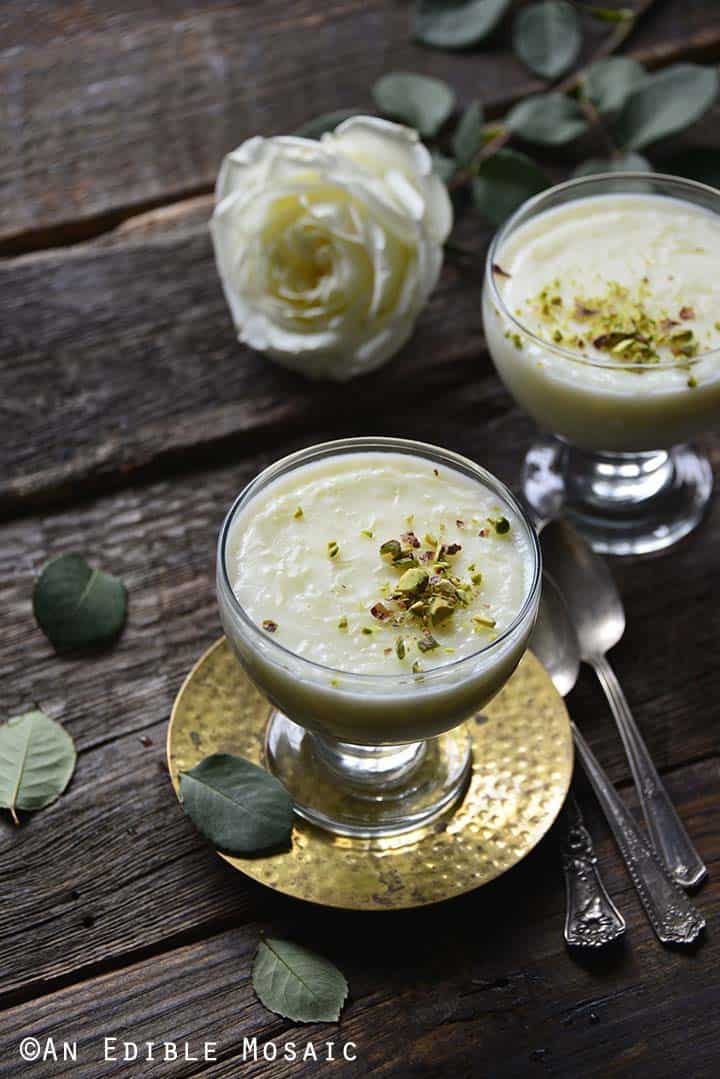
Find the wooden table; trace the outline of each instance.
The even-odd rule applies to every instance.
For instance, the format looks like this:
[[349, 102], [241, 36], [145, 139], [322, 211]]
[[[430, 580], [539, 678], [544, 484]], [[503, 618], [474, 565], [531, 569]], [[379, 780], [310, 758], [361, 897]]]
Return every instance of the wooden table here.
[[[720, 953], [715, 918], [720, 907], [718, 603], [714, 595], [720, 538], [718, 505], [697, 535], [664, 559], [616, 565], [630, 627], [612, 656], [653, 755], [711, 872], [697, 900], [710, 925], [696, 952], [669, 951], [658, 946], [587, 788], [582, 791], [605, 878], [629, 925], [624, 947], [588, 957], [570, 956], [562, 944], [563, 884], [553, 835], [511, 873], [476, 893], [428, 910], [367, 916], [311, 908], [254, 886], [217, 859], [178, 808], [165, 771], [164, 741], [170, 705], [186, 671], [219, 632], [213, 585], [215, 536], [229, 500], [259, 468], [293, 448], [336, 436], [371, 432], [423, 438], [463, 451], [512, 483], [532, 429], [501, 387], [485, 351], [478, 302], [481, 258], [489, 233], [476, 224], [462, 225], [462, 240], [478, 250], [477, 266], [448, 264], [416, 335], [395, 363], [349, 387], [313, 385], [276, 368], [236, 343], [214, 268], [206, 226], [212, 181], [222, 155], [252, 133], [286, 131], [330, 108], [369, 105], [369, 85], [386, 69], [411, 69], [449, 78], [463, 103], [479, 94], [495, 114], [534, 84], [504, 44], [452, 56], [410, 43], [407, 4], [362, 0], [239, 3], [205, 0], [51, 3], [29, 0], [0, 11], [0, 206], [3, 469], [0, 477], [3, 713], [14, 715], [37, 703], [70, 730], [80, 750], [76, 775], [65, 797], [15, 828], [4, 813], [0, 822], [0, 1007], [0, 1076], [237, 1075], [671, 1077], [716, 1075], [720, 1049]], [[32, 579], [49, 555], [76, 549], [126, 579], [130, 594], [129, 623], [117, 646], [94, 658], [58, 659], [32, 620]], [[352, 992], [340, 1025], [299, 1026], [266, 1011], [252, 992], [249, 966], [262, 930], [303, 942], [334, 960], [347, 975]], [[720, 21], [715, 0], [656, 3], [628, 45], [649, 64], [720, 57]], [[584, 674], [569, 704], [628, 804], [636, 806], [622, 749], [597, 686]], [[217, 1042], [217, 1062], [103, 1063], [105, 1035], [132, 1041]], [[355, 1041], [356, 1063], [242, 1062], [244, 1037], [264, 1042]], [[20, 1065], [18, 1044], [25, 1035], [78, 1042], [78, 1062]], [[720, 145], [718, 109], [691, 138]], [[720, 437], [706, 440], [716, 468], [720, 463]], [[557, 155], [546, 164], [561, 172], [565, 159]]]

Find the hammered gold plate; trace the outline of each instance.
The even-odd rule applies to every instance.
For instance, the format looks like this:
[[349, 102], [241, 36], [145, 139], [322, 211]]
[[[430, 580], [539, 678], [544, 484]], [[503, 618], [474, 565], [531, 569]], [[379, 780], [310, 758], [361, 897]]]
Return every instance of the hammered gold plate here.
[[[502, 874], [528, 854], [548, 830], [563, 804], [572, 775], [573, 753], [568, 714], [545, 669], [534, 655], [527, 652], [513, 676], [484, 712], [467, 722], [472, 741], [473, 771], [465, 799], [442, 823], [386, 840], [362, 840], [337, 837], [296, 818], [290, 851], [264, 856], [222, 858], [249, 877], [287, 895], [332, 907], [361, 910], [398, 909], [431, 904], [477, 888]], [[233, 753], [263, 765], [264, 733], [271, 705], [250, 682], [223, 637], [206, 652], [188, 675], [175, 701], [168, 730], [167, 751], [170, 775], [177, 794], [180, 774], [214, 752]]]

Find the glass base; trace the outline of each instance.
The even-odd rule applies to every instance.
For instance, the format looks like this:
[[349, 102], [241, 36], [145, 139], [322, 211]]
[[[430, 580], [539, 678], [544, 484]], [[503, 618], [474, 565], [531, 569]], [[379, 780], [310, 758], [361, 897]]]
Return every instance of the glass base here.
[[526, 454], [523, 472], [523, 494], [541, 524], [562, 514], [582, 533], [596, 551], [614, 555], [647, 554], [660, 551], [678, 542], [699, 524], [707, 507], [713, 487], [713, 475], [708, 459], [687, 445], [678, 446], [668, 451], [631, 454], [607, 453], [589, 454], [570, 446], [551, 436], [535, 443]]
[[349, 744], [314, 734], [295, 724], [280, 712], [273, 711], [266, 732], [265, 755], [268, 767], [292, 795], [297, 813], [311, 823], [339, 835], [368, 838], [394, 836], [420, 828], [434, 821], [456, 804], [465, 793], [471, 770], [470, 737], [464, 725], [428, 741], [378, 747]]

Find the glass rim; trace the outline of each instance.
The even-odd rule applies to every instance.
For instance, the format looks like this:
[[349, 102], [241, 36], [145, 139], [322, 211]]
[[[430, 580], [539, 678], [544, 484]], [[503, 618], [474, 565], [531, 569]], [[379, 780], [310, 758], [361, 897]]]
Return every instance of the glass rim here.
[[720, 356], [720, 346], [705, 351], [681, 361], [675, 359], [652, 364], [630, 363], [619, 365], [617, 361], [607, 361], [590, 357], [547, 340], [527, 327], [508, 307], [498, 287], [493, 270], [499, 246], [512, 234], [519, 218], [556, 194], [598, 183], [632, 181], [658, 182], [705, 193], [717, 200], [720, 215], [720, 190], [704, 183], [668, 174], [643, 171], [630, 171], [621, 173], [606, 172], [573, 178], [545, 189], [523, 202], [496, 232], [491, 242], [486, 259], [485, 278], [493, 300], [501, 310], [502, 314], [512, 323], [521, 334], [546, 350], [580, 365], [608, 370], [646, 373], [662, 370], [674, 370], [683, 371], [710, 357]]
[[424, 681], [435, 680], [493, 650], [497, 650], [521, 625], [531, 611], [540, 589], [542, 577], [542, 560], [538, 536], [529, 514], [520, 501], [504, 483], [487, 470], [462, 454], [420, 441], [388, 436], [357, 436], [315, 444], [282, 457], [259, 472], [237, 495], [225, 517], [219, 533], [217, 548], [217, 566], [222, 586], [234, 612], [251, 635], [270, 647], [271, 653], [308, 666], [316, 671], [362, 683], [377, 682], [381, 685], [394, 683], [416, 684], [418, 675], [409, 672], [379, 673], [355, 672], [328, 666], [293, 651], [271, 637], [254, 622], [235, 594], [228, 574], [226, 552], [230, 529], [238, 511], [271, 481], [303, 464], [323, 456], [361, 450], [415, 454], [448, 466], [459, 465], [469, 468], [478, 480], [499, 495], [522, 522], [529, 537], [533, 558], [533, 574], [527, 593], [517, 614], [499, 636], [467, 655], [421, 672]]

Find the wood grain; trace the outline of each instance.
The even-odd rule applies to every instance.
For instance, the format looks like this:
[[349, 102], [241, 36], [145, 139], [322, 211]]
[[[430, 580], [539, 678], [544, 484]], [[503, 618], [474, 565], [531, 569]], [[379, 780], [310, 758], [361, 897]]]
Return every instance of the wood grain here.
[[[0, 669], [7, 715], [19, 713], [36, 702], [66, 725], [81, 749], [77, 773], [68, 793], [48, 811], [27, 816], [20, 830], [0, 821], [0, 867], [8, 887], [0, 933], [0, 994], [37, 994], [46, 987], [122, 957], [182, 941], [187, 936], [241, 922], [267, 900], [210, 855], [182, 815], [169, 786], [164, 763], [164, 730], [174, 696], [190, 665], [219, 633], [214, 596], [214, 543], [221, 520], [236, 491], [271, 457], [309, 439], [305, 433], [259, 456], [109, 496], [45, 517], [27, 517], [0, 530]], [[700, 607], [720, 530], [720, 512], [716, 509], [704, 529], [673, 555], [673, 573], [661, 590], [655, 587], [657, 563], [620, 566], [620, 581], [627, 605], [629, 629], [612, 657], [658, 766], [669, 774], [671, 790], [678, 783], [689, 814], [687, 821], [705, 859], [712, 859], [717, 839], [710, 788], [685, 786], [683, 763], [703, 760], [698, 776], [717, 777], [717, 737], [707, 704], [720, 695], [720, 675], [714, 659], [720, 619], [714, 605]], [[76, 548], [126, 580], [130, 596], [128, 625], [117, 646], [99, 655], [60, 660], [33, 622], [30, 601], [33, 577], [47, 556]], [[606, 707], [589, 675], [573, 696], [572, 711], [614, 779], [627, 784], [628, 768]], [[451, 445], [475, 455], [501, 475], [511, 476], [517, 467], [507, 446], [521, 446], [512, 416], [475, 428], [461, 412], [459, 428], [444, 432]], [[414, 413], [398, 419], [401, 433], [415, 433], [423, 418]], [[560, 877], [551, 858], [546, 872], [560, 890]]]
[[[322, 10], [309, 0], [288, 5], [281, 0], [239, 5], [173, 3], [114, 5], [102, 2], [59, 6], [35, 1], [29, 18], [24, 5], [5, 5], [0, 17], [0, 144], [3, 148], [0, 178], [0, 243], [5, 254], [80, 239], [107, 229], [132, 211], [209, 190], [223, 155], [250, 135], [292, 131], [308, 118], [341, 107], [369, 107], [371, 84], [387, 70], [415, 70], [450, 80], [464, 104], [476, 96], [495, 109], [540, 86], [513, 56], [505, 36], [482, 49], [453, 54], [425, 48], [410, 40], [408, 5], [377, 0], [342, 0]], [[710, 56], [720, 43], [714, 0], [689, 0], [685, 4], [661, 3], [643, 21], [630, 43], [636, 56], [664, 64], [676, 56]], [[607, 29], [589, 19], [587, 31], [587, 52]]]
[[[563, 887], [552, 833], [517, 869], [479, 892], [432, 909], [367, 916], [319, 910], [265, 891], [221, 863], [182, 814], [166, 776], [163, 741], [172, 700], [191, 664], [219, 632], [214, 596], [214, 543], [225, 510], [234, 495], [263, 465], [293, 449], [324, 438], [374, 432], [432, 440], [467, 453], [512, 483], [533, 430], [500, 386], [485, 351], [478, 304], [486, 229], [469, 221], [457, 237], [476, 257], [446, 265], [440, 286], [409, 345], [391, 365], [349, 387], [309, 384], [237, 345], [217, 280], [206, 230], [210, 187], [221, 155], [250, 134], [289, 130], [312, 114], [369, 102], [369, 86], [393, 66], [450, 78], [462, 103], [480, 95], [493, 115], [534, 85], [499, 35], [485, 48], [455, 55], [424, 49], [408, 40], [409, 4], [336, 0], [332, 5], [169, 0], [29, 2], [0, 8], [0, 250], [7, 254], [96, 237], [95, 241], [0, 262], [0, 454], [0, 673], [7, 716], [39, 704], [69, 728], [80, 750], [76, 776], [60, 801], [15, 826], [0, 813], [0, 1010], [0, 1076], [101, 1078], [106, 1075], [291, 1077], [317, 1075], [525, 1079], [536, 1074], [571, 1079], [703, 1079], [717, 1074], [720, 959], [714, 924], [720, 904], [720, 836], [717, 825], [720, 616], [713, 595], [720, 527], [717, 503], [703, 528], [663, 561], [623, 562], [614, 567], [628, 610], [628, 630], [611, 657], [654, 757], [711, 874], [697, 901], [711, 926], [695, 952], [672, 952], [657, 945], [586, 784], [578, 784], [606, 882], [629, 922], [625, 946], [590, 958], [571, 957], [562, 945]], [[44, 561], [56, 552], [77, 550], [126, 579], [130, 594], [129, 625], [113, 649], [70, 659], [57, 657], [31, 618], [31, 584]], [[301, 941], [339, 963], [352, 992], [341, 1024], [301, 1027], [265, 1011], [252, 992], [249, 970], [260, 931]], [[630, 44], [653, 67], [677, 58], [718, 59], [720, 31], [715, 0], [657, 2]], [[636, 813], [626, 762], [600, 690], [586, 671], [569, 701], [573, 715]], [[103, 1035], [139, 1040], [217, 1041], [219, 1062], [102, 1063]], [[358, 1062], [326, 1065], [242, 1060], [243, 1038], [358, 1042]], [[19, 1040], [48, 1037], [78, 1039], [78, 1064], [20, 1064]], [[720, 129], [717, 109], [688, 138], [717, 145]], [[567, 173], [571, 158], [562, 151], [543, 161], [553, 176]], [[720, 436], [706, 440], [715, 466], [720, 466]]]
[[[204, 939], [144, 959], [6, 1010], [0, 1035], [0, 1076], [16, 1075], [16, 1047], [21, 1037], [71, 1036], [79, 1041], [78, 1065], [33, 1070], [31, 1075], [70, 1074], [78, 1079], [117, 1074], [117, 1065], [101, 1063], [103, 1036], [140, 1041], [168, 1039], [197, 1045], [206, 1039], [218, 1042], [218, 1063], [210, 1067], [192, 1063], [146, 1065], [141, 1074], [281, 1077], [317, 1074], [317, 1065], [242, 1061], [243, 1038], [294, 1042], [356, 1041], [358, 1064], [328, 1066], [328, 1071], [343, 1076], [415, 1076], [488, 1074], [506, 1079], [537, 1073], [571, 1077], [677, 1076], [710, 1077], [716, 1052], [711, 1018], [720, 1002], [719, 944], [712, 932], [694, 953], [665, 950], [655, 941], [608, 840], [602, 837], [598, 849], [609, 886], [628, 920], [628, 941], [617, 950], [583, 958], [570, 956], [561, 944], [562, 885], [551, 838], [510, 874], [474, 894], [425, 910], [373, 916], [324, 911], [263, 892], [256, 896], [247, 924], [225, 928]], [[248, 977], [260, 930], [303, 942], [336, 962], [347, 975], [352, 993], [340, 1024], [299, 1026], [268, 1013], [254, 997]], [[221, 881], [212, 870], [204, 889], [193, 896], [181, 890], [182, 874], [167, 879], [165, 891], [150, 894], [142, 907], [154, 909], [158, 926], [181, 908], [199, 920], [234, 892], [246, 890], [242, 878]], [[675, 773], [671, 788], [692, 828], [701, 827], [704, 801], [713, 797], [718, 777], [717, 765], [708, 763]], [[696, 902], [706, 913], [717, 909], [720, 894], [717, 871], [720, 849], [716, 832], [705, 849], [713, 878]], [[100, 918], [83, 932], [88, 954], [101, 930]], [[196, 866], [186, 865], [197, 886], [203, 877]], [[123, 910], [127, 897], [121, 893], [114, 905]]]

